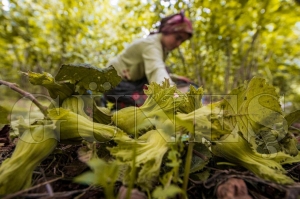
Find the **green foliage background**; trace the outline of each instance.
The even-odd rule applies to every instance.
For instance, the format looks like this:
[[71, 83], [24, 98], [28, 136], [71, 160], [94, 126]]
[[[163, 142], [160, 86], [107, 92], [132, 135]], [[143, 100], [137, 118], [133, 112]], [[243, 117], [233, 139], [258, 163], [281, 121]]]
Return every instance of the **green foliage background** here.
[[[225, 94], [238, 85], [254, 76], [261, 76], [277, 87], [280, 95], [285, 96], [285, 101], [292, 101], [296, 108], [300, 109], [300, 93], [299, 89], [300, 79], [300, 15], [300, 5], [292, 0], [195, 0], [163, 1], [111, 0], [79, 0], [75, 1], [67, 0], [52, 1], [42, 0], [2, 0], [0, 8], [0, 59], [1, 79], [17, 83], [28, 91], [33, 92], [46, 92], [29, 84], [28, 80], [19, 71], [49, 72], [54, 75], [62, 63], [88, 63], [98, 67], [104, 67], [107, 61], [117, 54], [133, 40], [140, 37], [147, 36], [149, 32], [154, 30], [160, 18], [184, 9], [186, 14], [193, 22], [195, 32], [192, 39], [173, 52], [167, 63], [174, 73], [188, 77], [204, 88], [205, 94]], [[12, 95], [12, 91], [8, 91], [1, 87], [1, 100], [6, 95]]]

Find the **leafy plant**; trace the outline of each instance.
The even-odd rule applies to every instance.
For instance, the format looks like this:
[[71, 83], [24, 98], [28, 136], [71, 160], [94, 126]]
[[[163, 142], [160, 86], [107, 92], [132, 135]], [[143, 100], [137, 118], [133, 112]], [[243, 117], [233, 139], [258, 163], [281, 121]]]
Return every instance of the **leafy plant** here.
[[114, 162], [108, 163], [101, 159], [97, 158], [93, 158], [87, 163], [88, 165], [92, 170], [92, 171], [87, 172], [75, 178], [74, 179], [75, 182], [87, 184], [92, 185], [100, 186], [104, 188], [104, 190], [106, 198], [115, 198], [114, 193], [114, 186], [119, 176], [119, 168], [116, 162]]

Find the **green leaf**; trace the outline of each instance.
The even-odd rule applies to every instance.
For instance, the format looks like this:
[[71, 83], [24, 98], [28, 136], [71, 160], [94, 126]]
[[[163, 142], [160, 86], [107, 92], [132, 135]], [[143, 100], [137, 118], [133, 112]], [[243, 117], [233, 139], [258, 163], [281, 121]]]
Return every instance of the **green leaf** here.
[[153, 192], [153, 194], [152, 194], [154, 198], [163, 199], [167, 198], [171, 198], [175, 196], [177, 194], [183, 193], [182, 189], [175, 185], [172, 184], [167, 187], [164, 187], [164, 188], [161, 186], [157, 187]]
[[289, 176], [285, 175], [286, 171], [282, 166], [281, 162], [289, 156], [289, 155], [282, 153], [284, 152], [279, 152], [275, 154], [264, 154], [258, 153], [252, 148], [247, 140], [243, 138], [239, 133], [235, 135], [230, 135], [226, 137], [226, 138], [219, 142], [215, 142], [212, 146], [212, 153], [217, 156], [224, 158], [230, 162], [244, 167], [253, 172], [253, 173], [261, 178], [281, 184], [292, 184], [293, 180]]
[[85, 184], [89, 185], [91, 184], [95, 184], [96, 179], [94, 178], [96, 177], [94, 173], [92, 172], [86, 172], [82, 174], [81, 175], [76, 177], [74, 180], [76, 182]]
[[201, 99], [202, 99], [203, 92], [203, 88], [198, 88], [197, 90], [194, 86], [190, 85], [190, 89], [188, 93], [186, 93], [187, 98], [185, 103], [180, 104], [179, 108], [180, 112], [186, 113], [190, 113], [190, 112], [194, 111], [199, 108], [202, 107]]
[[68, 81], [74, 84], [79, 87], [80, 92], [78, 93], [82, 94], [89, 90], [101, 92], [104, 92], [118, 85], [121, 80], [121, 77], [117, 75], [117, 71], [111, 66], [103, 69], [98, 68], [88, 64], [63, 64], [55, 77], [55, 81]]
[[200, 181], [203, 182], [207, 180], [209, 178], [210, 174], [210, 170], [205, 170], [202, 172], [198, 173], [194, 173], [190, 175], [190, 178], [196, 181]]
[[[152, 128], [156, 123], [158, 129], [160, 125], [163, 130], [169, 130], [176, 125], [170, 121], [173, 118], [177, 108], [180, 104], [184, 103], [184, 95], [177, 95], [178, 91], [175, 86], [171, 87], [170, 88], [169, 81], [166, 81], [161, 85], [153, 81], [144, 91], [147, 96], [147, 98], [143, 105], [139, 107], [127, 107], [117, 111], [113, 115], [112, 120], [118, 127], [124, 131], [129, 134], [134, 134], [139, 133], [150, 127]], [[173, 131], [169, 133], [173, 133]], [[154, 120], [152, 119], [157, 118]]]
[[108, 163], [101, 159], [95, 158], [93, 158], [87, 163], [90, 167], [92, 170], [92, 172], [87, 172], [81, 175], [77, 176], [74, 180], [76, 182], [88, 184], [92, 184], [104, 187], [104, 188], [108, 188], [115, 185], [113, 184], [117, 181], [119, 173], [119, 169], [118, 165], [114, 162], [112, 163]]
[[[169, 147], [168, 143], [164, 140], [164, 132], [157, 130], [151, 130], [138, 138], [138, 142], [136, 143], [133, 142], [134, 140], [131, 141], [123, 139], [115, 139], [117, 146], [108, 149], [113, 157], [114, 156], [119, 163], [125, 165], [130, 165], [132, 171], [134, 166], [139, 169], [138, 175], [135, 182], [138, 185], [144, 188], [152, 188], [153, 184], [153, 180], [157, 179], [159, 175], [162, 162], [163, 158]], [[136, 146], [136, 155], [134, 158], [132, 155], [132, 148], [134, 143]], [[135, 157], [135, 165], [132, 165], [132, 162]]]
[[97, 123], [107, 124], [111, 123], [111, 120], [112, 114], [108, 108], [104, 107], [100, 107], [95, 104], [97, 103], [93, 103], [93, 117], [94, 121], [99, 122]]
[[204, 167], [209, 161], [209, 160], [212, 156], [210, 151], [207, 147], [207, 146], [201, 143], [195, 143], [194, 148], [193, 147], [194, 153], [196, 153], [201, 154], [203, 156], [202, 158], [198, 156], [195, 154], [192, 156], [192, 160], [191, 164], [190, 173], [193, 173], [198, 171], [204, 168]]
[[267, 84], [265, 79], [261, 78], [255, 77], [250, 80], [249, 84], [247, 82], [242, 86], [233, 90], [222, 102], [220, 108], [224, 108], [224, 118], [231, 123], [231, 128], [234, 129], [236, 125], [237, 125], [242, 133], [244, 138], [248, 140], [251, 136], [252, 131], [259, 135], [261, 128], [265, 128], [274, 129], [274, 125], [276, 124], [276, 130], [280, 129], [280, 133], [279, 137], [284, 137], [287, 131], [287, 127], [283, 115], [279, 101], [279, 97], [274, 86]]
[[296, 121], [300, 119], [300, 110], [296, 110], [298, 111], [295, 111], [285, 116], [285, 120], [287, 121], [287, 125], [290, 126]]
[[221, 137], [226, 134], [230, 134], [231, 130], [228, 126], [228, 122], [223, 119], [220, 117], [221, 109], [217, 107], [216, 107], [215, 103], [210, 105], [204, 106], [194, 111], [187, 114], [179, 113], [176, 116], [176, 120], [177, 124], [185, 128], [191, 133], [195, 133], [195, 141], [200, 142], [201, 142], [203, 137], [210, 141], [213, 140], [217, 140]]
[[58, 96], [61, 101], [62, 101], [73, 94], [75, 90], [74, 86], [68, 83], [56, 83], [52, 75], [48, 73], [45, 72], [41, 73], [29, 72], [27, 73], [23, 73], [28, 76], [30, 83], [34, 85], [39, 85], [44, 87], [47, 88], [49, 94], [51, 98], [56, 99]]

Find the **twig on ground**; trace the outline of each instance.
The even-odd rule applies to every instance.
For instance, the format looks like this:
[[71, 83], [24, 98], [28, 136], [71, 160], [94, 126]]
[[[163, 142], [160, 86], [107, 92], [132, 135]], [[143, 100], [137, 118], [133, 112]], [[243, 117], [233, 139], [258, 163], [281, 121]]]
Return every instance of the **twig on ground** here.
[[54, 196], [49, 196], [48, 193], [36, 193], [26, 194], [22, 194], [22, 197], [31, 198], [38, 198], [49, 199], [53, 198], [51, 199], [57, 198], [68, 197], [78, 193], [82, 193], [87, 191], [92, 187], [87, 187], [89, 188], [78, 190], [69, 191], [61, 192], [56, 192], [52, 195]]
[[[21, 195], [22, 194], [40, 187], [50, 183], [54, 182], [63, 178], [64, 177], [60, 177], [53, 179], [39, 184], [37, 185], [24, 190], [19, 191], [15, 193], [7, 195], [4, 197], [2, 198], [5, 199], [9, 199], [14, 198]], [[47, 194], [48, 196], [48, 193]]]
[[298, 164], [296, 165], [291, 168], [287, 170], [288, 173], [292, 171], [298, 167], [300, 167], [300, 164]]
[[[48, 196], [53, 196], [53, 191], [52, 187], [50, 183], [49, 183], [45, 185], [48, 193], [50, 195]], [[44, 170], [41, 168], [40, 169], [40, 170], [45, 181], [46, 181], [46, 178]]]

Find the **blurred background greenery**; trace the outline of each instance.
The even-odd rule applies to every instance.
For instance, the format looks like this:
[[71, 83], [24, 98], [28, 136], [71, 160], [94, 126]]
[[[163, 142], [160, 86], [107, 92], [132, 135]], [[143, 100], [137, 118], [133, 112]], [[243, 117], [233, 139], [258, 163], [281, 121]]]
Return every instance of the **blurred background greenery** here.
[[[107, 61], [117, 54], [133, 40], [140, 37], [146, 37], [158, 24], [161, 17], [178, 12], [184, 8], [186, 15], [192, 20], [194, 28], [194, 35], [192, 39], [184, 43], [180, 49], [173, 51], [167, 62], [173, 73], [186, 76], [204, 88], [205, 94], [226, 94], [233, 88], [255, 76], [264, 77], [270, 83], [277, 87], [280, 95], [285, 103], [289, 102], [290, 107], [300, 110], [300, 4], [293, 0], [171, 0], [167, 1], [133, 0], [75, 0], [0, 0], [0, 66], [1, 72], [0, 79], [16, 83], [25, 90], [34, 93], [46, 93], [46, 91], [37, 86], [32, 86], [21, 72], [33, 71], [38, 72], [48, 72], [54, 76], [62, 63], [88, 63], [98, 67], [104, 67]], [[14, 92], [0, 85], [0, 98], [2, 102], [16, 96]]]

